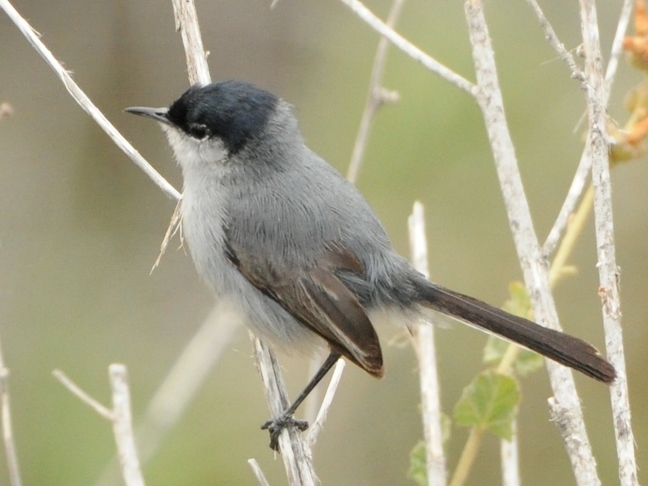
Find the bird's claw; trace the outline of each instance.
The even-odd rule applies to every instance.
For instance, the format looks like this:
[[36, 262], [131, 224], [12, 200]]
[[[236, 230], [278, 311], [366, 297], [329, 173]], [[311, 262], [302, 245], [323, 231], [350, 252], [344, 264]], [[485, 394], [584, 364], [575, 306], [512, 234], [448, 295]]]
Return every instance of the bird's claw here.
[[262, 430], [268, 430], [270, 435], [270, 448], [278, 452], [279, 448], [278, 440], [282, 430], [288, 427], [293, 427], [303, 432], [307, 429], [309, 425], [307, 421], [295, 419], [292, 415], [282, 415], [277, 418], [271, 419], [264, 423], [261, 427]]

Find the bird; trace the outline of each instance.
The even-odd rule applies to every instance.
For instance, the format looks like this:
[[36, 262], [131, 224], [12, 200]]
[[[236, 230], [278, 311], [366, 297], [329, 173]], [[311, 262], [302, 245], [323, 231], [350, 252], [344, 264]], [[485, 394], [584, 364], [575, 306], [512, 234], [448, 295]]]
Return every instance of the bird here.
[[614, 368], [591, 344], [565, 333], [551, 329], [430, 281], [394, 250], [383, 226], [359, 190], [305, 144], [292, 105], [274, 94], [245, 81], [230, 80], [190, 87], [175, 101], [164, 108], [130, 107], [125, 111], [159, 121], [182, 173], [184, 185], [181, 212], [183, 235], [198, 273], [218, 298], [230, 298], [254, 334], [280, 348], [308, 353], [314, 348], [328, 347], [328, 357], [299, 396], [282, 414], [267, 421], [262, 427], [270, 432], [270, 448], [278, 450], [278, 436], [284, 428], [293, 426], [305, 431], [307, 423], [293, 417], [299, 405], [342, 356], [376, 378], [383, 377], [385, 368], [379, 338], [372, 323], [380, 313], [396, 311], [409, 323], [433, 310], [518, 344], [608, 385], [617, 376]]

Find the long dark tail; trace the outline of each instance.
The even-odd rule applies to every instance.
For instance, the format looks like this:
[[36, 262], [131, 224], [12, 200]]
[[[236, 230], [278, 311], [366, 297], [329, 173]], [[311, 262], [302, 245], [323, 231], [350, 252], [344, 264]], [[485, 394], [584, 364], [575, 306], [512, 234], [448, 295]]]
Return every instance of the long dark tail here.
[[565, 333], [546, 328], [526, 319], [516, 316], [478, 300], [425, 281], [419, 288], [420, 304], [478, 327], [521, 345], [559, 363], [581, 372], [588, 376], [605, 383], [610, 383], [616, 378], [616, 371], [610, 363], [600, 356], [596, 348], [584, 341]]

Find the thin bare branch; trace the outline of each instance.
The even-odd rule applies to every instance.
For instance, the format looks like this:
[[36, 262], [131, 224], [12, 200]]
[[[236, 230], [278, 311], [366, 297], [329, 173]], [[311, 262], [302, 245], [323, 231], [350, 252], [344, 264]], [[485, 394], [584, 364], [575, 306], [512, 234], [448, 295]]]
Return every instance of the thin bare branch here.
[[635, 0], [624, 0], [612, 45], [611, 52], [605, 75], [605, 83], [604, 104], [607, 106], [618, 66], [618, 62], [623, 50], [623, 42], [631, 16]]
[[131, 405], [127, 369], [123, 364], [110, 364], [109, 369], [109, 376], [112, 393], [113, 408], [112, 412], [113, 418], [112, 422], [119, 460], [121, 465], [123, 476], [127, 486], [144, 486], [145, 482], [142, 474], [135, 444], [132, 423]]
[[94, 410], [101, 416], [112, 423], [113, 431], [123, 478], [127, 486], [145, 486], [136, 449], [132, 425], [131, 403], [128, 382], [127, 370], [125, 366], [120, 364], [111, 364], [109, 368], [109, 378], [111, 387], [113, 408], [109, 409], [90, 396], [70, 379], [66, 374], [59, 370], [54, 370], [53, 374], [69, 391]]
[[51, 373], [58, 381], [74, 395], [91, 408], [98, 414], [107, 420], [111, 421], [114, 419], [112, 410], [109, 409], [89, 395], [61, 370], [56, 369]]
[[95, 121], [108, 135], [119, 148], [168, 196], [174, 199], [180, 199], [180, 193], [160, 175], [116, 129], [90, 99], [73, 80], [70, 75], [49, 50], [40, 40], [38, 34], [14, 8], [8, 0], [0, 0], [0, 6], [36, 50], [45, 60], [58, 76], [72, 97]]
[[333, 371], [332, 376], [323, 399], [320, 409], [314, 422], [310, 425], [306, 440], [310, 448], [317, 439], [319, 434], [323, 428], [326, 418], [339, 384], [346, 364], [343, 359], [339, 359], [336, 364]]
[[[412, 327], [412, 339], [418, 362], [419, 370], [419, 380], [421, 392], [421, 409], [426, 455], [426, 469], [429, 486], [445, 486], [447, 482], [446, 460], [443, 447], [442, 416], [440, 398], [440, 389], [437, 365], [434, 331], [434, 327], [432, 323], [421, 320]], [[428, 261], [428, 250], [425, 229], [424, 206], [416, 200], [413, 207], [413, 211], [408, 220], [411, 256], [414, 267], [425, 276], [429, 278]]]
[[[555, 249], [569, 217], [576, 205], [583, 191], [591, 166], [591, 158], [589, 152], [585, 150], [567, 195], [566, 200], [560, 211], [555, 224], [548, 236], [542, 248], [543, 255], [548, 258]], [[555, 33], [550, 23], [535, 0], [526, 0], [534, 12], [545, 33], [545, 36], [550, 44], [554, 48], [569, 67], [571, 71], [572, 78], [579, 80], [582, 84], [585, 91], [588, 89], [584, 73], [578, 66], [571, 53], [564, 46]]]
[[162, 242], [160, 246], [160, 250], [158, 256], [151, 269], [150, 274], [158, 267], [171, 239], [179, 232], [180, 236], [181, 246], [183, 242], [181, 225], [182, 219], [182, 200], [178, 200]]
[[261, 486], [270, 486], [263, 472], [258, 463], [255, 459], [248, 459], [248, 463], [252, 469], [254, 474], [258, 481]]
[[[464, 4], [480, 93], [478, 103], [483, 113], [509, 221], [527, 289], [533, 305], [536, 321], [543, 325], [559, 330], [559, 321], [549, 283], [545, 261], [539, 247], [520, 175], [512, 141], [507, 127], [503, 102], [498, 80], [495, 61], [481, 0], [467, 0]], [[596, 471], [596, 466], [586, 432], [579, 400], [571, 372], [566, 368], [547, 360], [547, 366], [555, 399], [567, 410], [572, 432], [569, 436], [563, 436], [578, 484], [600, 484]]]
[[599, 294], [602, 301], [603, 318], [607, 355], [617, 372], [617, 378], [611, 387], [611, 400], [619, 466], [619, 479], [622, 486], [638, 485], [633, 433], [631, 419], [621, 322], [621, 307], [619, 289], [620, 274], [616, 263], [613, 221], [608, 139], [606, 127], [607, 120], [605, 107], [606, 89], [603, 72], [596, 8], [594, 0], [580, 0], [581, 25], [585, 52], [585, 72], [592, 90], [588, 93], [587, 104], [589, 131], [587, 142], [592, 148], [592, 179], [594, 187], [594, 207], [599, 277], [600, 281]]
[[527, 0], [527, 2], [535, 14], [545, 34], [545, 37], [553, 48], [556, 50], [562, 60], [567, 64], [571, 71], [572, 78], [580, 80], [581, 82], [585, 81], [585, 75], [579, 67], [570, 51], [567, 50], [564, 45], [557, 36], [553, 28], [540, 7], [535, 0]]
[[[388, 102], [394, 102], [398, 100], [398, 94], [393, 92], [389, 92], [382, 87], [382, 78], [386, 61], [387, 49], [389, 45], [387, 38], [383, 36], [380, 40], [374, 60], [370, 80], [368, 93], [361, 121], [356, 138], [347, 174], [347, 179], [351, 182], [355, 184], [363, 161], [369, 135], [374, 117], [381, 106]], [[386, 27], [393, 28], [399, 17], [405, 0], [394, 0], [386, 22]]]
[[502, 486], [520, 486], [521, 484], [519, 465], [519, 455], [517, 423], [517, 419], [514, 419], [512, 423], [512, 436], [510, 441], [505, 439], [500, 439], [500, 449], [502, 473]]
[[588, 181], [592, 163], [591, 147], [586, 145], [583, 152], [578, 166], [564, 202], [542, 248], [542, 254], [546, 259], [554, 252], [567, 225], [570, 217], [574, 211], [579, 201]]
[[[135, 434], [139, 447], [141, 463], [145, 464], [153, 457], [162, 441], [182, 416], [196, 394], [218, 362], [241, 324], [241, 316], [230, 307], [227, 301], [220, 301], [213, 309], [177, 359], [151, 399], [142, 417], [138, 421]], [[117, 460], [113, 458], [95, 483], [96, 486], [109, 486], [115, 484], [118, 471]]]
[[470, 430], [469, 435], [458, 462], [450, 482], [450, 486], [462, 486], [464, 485], [475, 459], [485, 431], [484, 429], [477, 427], [472, 427]]
[[440, 63], [425, 53], [420, 49], [389, 27], [358, 0], [340, 0], [346, 5], [356, 14], [371, 27], [386, 38], [410, 57], [431, 71], [472, 96], [477, 96], [477, 87], [469, 81]]
[[[592, 164], [591, 146], [586, 144], [583, 151], [582, 156], [565, 200], [542, 248], [542, 253], [548, 258], [554, 251], [566, 227], [570, 216], [574, 211], [585, 188]], [[618, 60], [622, 52], [622, 44], [632, 12], [634, 0], [624, 0], [611, 50], [611, 54], [605, 75], [606, 87], [604, 94], [604, 105], [607, 106], [618, 65]]]
[[7, 468], [10, 486], [22, 486], [17, 453], [17, 450], [14, 439], [11, 417], [9, 388], [8, 385], [9, 371], [5, 366], [1, 345], [0, 346], [0, 419], [2, 430], [3, 441], [7, 460]]
[[189, 80], [191, 84], [200, 84], [205, 85], [210, 83], [211, 79], [207, 62], [207, 54], [204, 49], [197, 15], [194, 1], [178, 0], [172, 0], [174, 10], [176, 31], [180, 31], [185, 51]]
[[[299, 431], [291, 426], [283, 430], [279, 438], [279, 447], [290, 486], [315, 486], [318, 481], [312, 466], [312, 460], [310, 448]], [[279, 371], [279, 367], [273, 352], [261, 341], [250, 333], [250, 337], [254, 346], [254, 355], [260, 372], [269, 409], [272, 417], [278, 417], [289, 405], [289, 400], [283, 379]]]

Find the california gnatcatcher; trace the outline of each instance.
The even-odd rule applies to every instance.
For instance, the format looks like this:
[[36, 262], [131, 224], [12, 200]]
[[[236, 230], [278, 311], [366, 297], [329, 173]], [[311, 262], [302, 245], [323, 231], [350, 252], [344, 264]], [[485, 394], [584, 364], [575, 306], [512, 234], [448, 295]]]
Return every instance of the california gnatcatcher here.
[[161, 123], [183, 174], [182, 228], [197, 270], [218, 297], [229, 297], [246, 316], [248, 326], [255, 334], [283, 348], [309, 349], [313, 345], [328, 345], [331, 354], [301, 394], [282, 415], [268, 421], [261, 427], [270, 431], [272, 448], [277, 450], [279, 432], [289, 424], [304, 430], [308, 424], [292, 418], [298, 406], [342, 355], [375, 377], [384, 376], [382, 350], [371, 320], [375, 312], [400, 310], [410, 322], [426, 309], [438, 311], [519, 344], [603, 382], [612, 383], [616, 371], [590, 344], [564, 333], [558, 332], [428, 281], [403, 258], [394, 251], [379, 220], [356, 188], [305, 145], [290, 105], [269, 92], [239, 80], [192, 87], [168, 108], [129, 107], [126, 111], [154, 119]]

